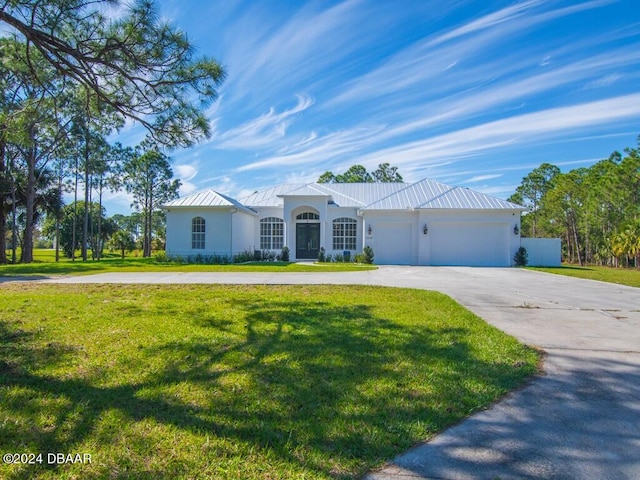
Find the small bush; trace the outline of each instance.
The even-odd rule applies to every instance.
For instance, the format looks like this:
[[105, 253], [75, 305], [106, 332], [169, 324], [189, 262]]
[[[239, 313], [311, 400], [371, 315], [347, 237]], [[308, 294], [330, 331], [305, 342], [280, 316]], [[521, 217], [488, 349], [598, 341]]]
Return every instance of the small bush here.
[[206, 264], [211, 264], [222, 265], [232, 263], [232, 259], [225, 255], [212, 254], [214, 255], [207, 256], [204, 260]]
[[335, 258], [334, 256], [335, 262], [339, 263], [343, 263], [344, 262], [344, 258], [342, 254], [335, 254]]
[[160, 251], [155, 254], [155, 261], [158, 263], [169, 263], [171, 260], [165, 251]]
[[528, 255], [525, 247], [521, 246], [516, 252], [514, 255], [513, 260], [515, 265], [518, 266], [526, 266], [528, 263]]
[[365, 246], [363, 250], [363, 254], [365, 258], [363, 263], [368, 264], [373, 264], [374, 260], [374, 253], [372, 247], [368, 246]]
[[234, 255], [232, 259], [233, 263], [243, 263], [250, 262], [255, 260], [255, 255], [256, 251], [245, 250], [243, 251], [238, 253]]
[[325, 250], [324, 247], [321, 247], [318, 254], [317, 261], [322, 263], [326, 262]]
[[282, 249], [279, 259], [281, 261], [285, 262], [289, 262], [290, 260], [290, 249], [286, 246], [285, 245]]
[[354, 262], [360, 264], [364, 264], [365, 262], [365, 255], [362, 253], [356, 253], [354, 257]]
[[333, 258], [331, 254], [327, 254], [326, 257], [325, 261], [328, 263], [329, 263], [333, 262]]
[[263, 261], [267, 261], [271, 262], [275, 261], [277, 256], [275, 252], [266, 250], [262, 252], [261, 259]]

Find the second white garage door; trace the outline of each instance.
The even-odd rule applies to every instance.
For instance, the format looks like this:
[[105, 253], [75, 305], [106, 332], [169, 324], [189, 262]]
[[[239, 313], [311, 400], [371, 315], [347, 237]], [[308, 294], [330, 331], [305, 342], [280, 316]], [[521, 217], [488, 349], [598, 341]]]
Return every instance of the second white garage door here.
[[429, 227], [430, 255], [429, 264], [443, 266], [447, 265], [456, 266], [510, 266], [509, 239], [509, 225], [501, 223], [485, 223], [484, 224], [436, 222]]

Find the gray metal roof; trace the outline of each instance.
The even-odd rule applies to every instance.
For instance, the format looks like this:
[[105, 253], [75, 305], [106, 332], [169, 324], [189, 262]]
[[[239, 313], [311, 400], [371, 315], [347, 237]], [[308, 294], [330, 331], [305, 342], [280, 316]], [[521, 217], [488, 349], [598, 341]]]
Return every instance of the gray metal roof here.
[[520, 206], [467, 188], [449, 186], [429, 179], [425, 179], [410, 185], [404, 184], [404, 188], [363, 208], [363, 210], [426, 209], [476, 209], [480, 210], [489, 209], [524, 209]]
[[245, 205], [252, 207], [264, 207], [268, 206], [273, 207], [283, 206], [284, 202], [282, 196], [292, 191], [305, 187], [308, 184], [281, 184], [263, 191], [255, 192], [250, 196], [241, 198], [240, 201]]
[[318, 188], [314, 188], [318, 185], [316, 184], [308, 184], [301, 187], [286, 193], [278, 195], [282, 197], [289, 196], [330, 196], [330, 194]]
[[402, 187], [386, 196], [380, 198], [368, 204], [362, 210], [382, 210], [413, 209], [418, 208], [427, 201], [442, 194], [453, 187], [447, 186], [431, 180], [424, 180], [414, 184], [400, 184]]
[[475, 209], [479, 210], [494, 209], [525, 210], [521, 206], [466, 188], [449, 186], [429, 179], [425, 179], [412, 184], [402, 183], [371, 183], [325, 184], [312, 183], [306, 184], [282, 184], [260, 192], [255, 193], [238, 201], [212, 190], [197, 193], [168, 203], [165, 207], [216, 207], [231, 206], [253, 212], [250, 208], [263, 207], [282, 207], [284, 203], [283, 198], [289, 196], [315, 196], [328, 197], [336, 204], [343, 207], [355, 207], [365, 210], [447, 209]]
[[203, 207], [233, 207], [251, 213], [256, 213], [238, 201], [223, 194], [211, 190], [207, 190], [184, 197], [169, 202], [162, 207], [167, 208]]
[[456, 187], [452, 189], [420, 206], [420, 208], [439, 209], [508, 209], [525, 210], [522, 206], [466, 188]]
[[315, 184], [315, 188], [321, 188], [331, 193], [334, 202], [340, 206], [351, 207], [365, 207], [381, 199], [407, 187], [408, 184], [402, 183], [346, 183], [344, 184]]

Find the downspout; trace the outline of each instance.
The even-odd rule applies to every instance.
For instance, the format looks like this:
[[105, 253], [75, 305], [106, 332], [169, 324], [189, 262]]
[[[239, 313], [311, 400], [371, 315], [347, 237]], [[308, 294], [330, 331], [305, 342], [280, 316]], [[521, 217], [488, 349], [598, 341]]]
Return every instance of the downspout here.
[[367, 236], [364, 212], [361, 208], [356, 211], [357, 216], [362, 219], [362, 236], [361, 247], [360, 252], [363, 252], [366, 245], [366, 236]]
[[232, 263], [234, 254], [233, 249], [233, 241], [234, 237], [233, 236], [233, 215], [238, 212], [238, 208], [232, 208], [230, 212], [231, 213], [230, 218], [230, 255]]

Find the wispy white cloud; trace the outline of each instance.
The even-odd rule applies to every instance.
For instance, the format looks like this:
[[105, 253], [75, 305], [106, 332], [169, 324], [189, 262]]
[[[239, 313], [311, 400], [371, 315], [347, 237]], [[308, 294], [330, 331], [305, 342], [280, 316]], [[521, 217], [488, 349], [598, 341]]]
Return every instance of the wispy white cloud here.
[[543, 4], [543, 0], [528, 0], [530, 1], [521, 2], [486, 15], [478, 19], [470, 21], [466, 24], [456, 28], [451, 31], [439, 36], [427, 44], [432, 46], [476, 32], [488, 29], [506, 23], [512, 23], [518, 18], [529, 12], [531, 8]]
[[[352, 28], [357, 17], [368, 16], [362, 0], [348, 0], [323, 9], [321, 3], [301, 3], [292, 8], [274, 8], [274, 6], [249, 8], [246, 15], [237, 20], [237, 24], [228, 26], [243, 31], [243, 36], [234, 36], [230, 43], [232, 63], [229, 67], [229, 77], [224, 88], [237, 103], [258, 105], [265, 99], [284, 92], [299, 91], [303, 83], [308, 90], [314, 79], [326, 79], [326, 72], [335, 71], [336, 66], [351, 53], [364, 45], [375, 36], [375, 32]], [[279, 11], [274, 16], [273, 10]]]
[[499, 174], [488, 174], [475, 176], [465, 181], [464, 183], [473, 183], [502, 177], [504, 175], [501, 173]]
[[517, 144], [525, 145], [541, 138], [552, 138], [566, 133], [611, 122], [640, 116], [640, 94], [632, 94], [614, 98], [565, 107], [550, 109], [511, 117], [482, 124], [426, 139], [398, 145], [364, 156], [364, 161], [372, 163], [385, 161], [391, 158], [399, 165], [424, 163], [443, 158], [465, 158], [501, 147]]
[[[520, 97], [573, 82], [577, 77], [585, 78], [612, 63], [638, 62], [637, 49], [629, 48], [627, 52], [611, 52], [609, 57], [602, 55], [586, 60], [576, 61], [564, 68], [561, 60], [551, 72], [538, 72], [534, 69], [551, 64], [553, 58], [560, 58], [570, 47], [575, 52], [582, 52], [598, 42], [596, 38], [574, 40], [569, 47], [564, 43], [548, 39], [545, 43], [531, 42], [514, 53], [509, 52], [497, 58], [492, 52], [505, 50], [503, 45], [518, 41], [523, 35], [534, 27], [554, 19], [610, 3], [610, 0], [587, 2], [570, 7], [538, 12], [546, 2], [532, 0], [507, 7], [443, 33], [437, 32], [400, 50], [379, 66], [349, 81], [324, 107], [333, 109], [353, 103], [362, 103], [373, 99], [380, 112], [392, 105], [394, 109], [401, 105], [426, 105], [455, 103], [448, 111], [455, 111], [466, 98], [474, 94], [485, 97], [487, 85], [512, 85], [509, 92]], [[496, 87], [497, 96], [492, 99], [500, 98], [500, 91]], [[483, 102], [490, 105], [490, 98]], [[549, 47], [558, 49], [550, 52]]]
[[238, 172], [267, 168], [275, 168], [286, 166], [290, 168], [313, 164], [326, 164], [332, 160], [348, 154], [355, 154], [370, 145], [376, 142], [376, 137], [383, 131], [383, 126], [365, 128], [359, 128], [331, 133], [321, 137], [317, 137], [312, 141], [307, 142], [307, 147], [301, 150], [298, 143], [291, 152], [286, 152], [250, 163], [237, 168]]
[[219, 133], [210, 140], [217, 148], [238, 149], [253, 149], [272, 145], [284, 137], [288, 126], [294, 116], [308, 109], [314, 104], [314, 100], [310, 97], [305, 95], [297, 95], [298, 103], [293, 107], [278, 113], [272, 108], [266, 113], [261, 115], [225, 132]]
[[[342, 171], [357, 162], [371, 168], [387, 161], [397, 166], [409, 182], [428, 176], [454, 184], [466, 184], [485, 193], [510, 195], [523, 175], [546, 160], [564, 168], [590, 164], [590, 157], [609, 148], [587, 151], [584, 144], [627, 146], [640, 119], [640, 96], [636, 95], [640, 63], [638, 24], [618, 14], [622, 11], [634, 11], [633, 0], [582, 0], [578, 2], [551, 2], [540, 0], [517, 0], [497, 9], [485, 2], [465, 0], [448, 2], [445, 8], [433, 9], [433, 2], [408, 2], [400, 9], [393, 3], [368, 0], [284, 2], [242, 1], [216, 6], [202, 1], [187, 5], [176, 0], [161, 0], [170, 3], [175, 15], [198, 12], [212, 21], [205, 26], [200, 21], [192, 23], [207, 53], [223, 60], [230, 75], [220, 90], [221, 98], [206, 111], [214, 130], [211, 140], [179, 156], [177, 172], [190, 189], [202, 185], [238, 197], [278, 182], [314, 181], [324, 170]], [[596, 22], [602, 12], [617, 13], [621, 23]]]
[[584, 89], [591, 89], [608, 87], [612, 85], [622, 77], [620, 74], [608, 74], [601, 77], [595, 80], [588, 82], [584, 87]]
[[[478, 82], [478, 76], [467, 77], [461, 76], [459, 71], [452, 68], [459, 64], [472, 62], [482, 51], [507, 40], [508, 36], [523, 29], [524, 25], [532, 22], [531, 17], [522, 14], [542, 2], [535, 0], [514, 5], [490, 14], [444, 33], [440, 32], [409, 45], [392, 56], [380, 66], [349, 82], [346, 89], [337, 95], [329, 105], [333, 106], [340, 103], [358, 101], [372, 97], [382, 98], [395, 92], [401, 91], [406, 93], [408, 88], [413, 87], [421, 89], [439, 90], [441, 86], [452, 88], [451, 82], [442, 82], [442, 74], [449, 71], [452, 83], [457, 84], [460, 79], [468, 83]], [[436, 79], [440, 80], [439, 85], [432, 84]], [[508, 66], [510, 62], [503, 62], [502, 65]]]
[[179, 193], [183, 196], [196, 192], [198, 188], [196, 184], [192, 182], [197, 176], [199, 172], [198, 169], [197, 164], [179, 164], [173, 166], [174, 176], [180, 180], [181, 184]]
[[[383, 133], [387, 138], [391, 138], [444, 123], [456, 123], [478, 113], [497, 112], [500, 107], [513, 104], [517, 101], [524, 101], [538, 94], [557, 90], [564, 86], [581, 82], [608, 69], [634, 65], [640, 63], [640, 51], [613, 51], [606, 54], [596, 55], [586, 60], [577, 61], [557, 68], [520, 79], [498, 83], [492, 87], [472, 90], [453, 99], [449, 98], [431, 103], [426, 116], [424, 105], [413, 107], [404, 113], [405, 122], [397, 124]], [[596, 80], [592, 87], [610, 85], [620, 78], [620, 75], [614, 74]], [[523, 107], [522, 103], [517, 107]]]
[[183, 180], [187, 181], [192, 180], [198, 173], [198, 168], [194, 165], [183, 164], [179, 165], [175, 165], [173, 168], [175, 176]]

